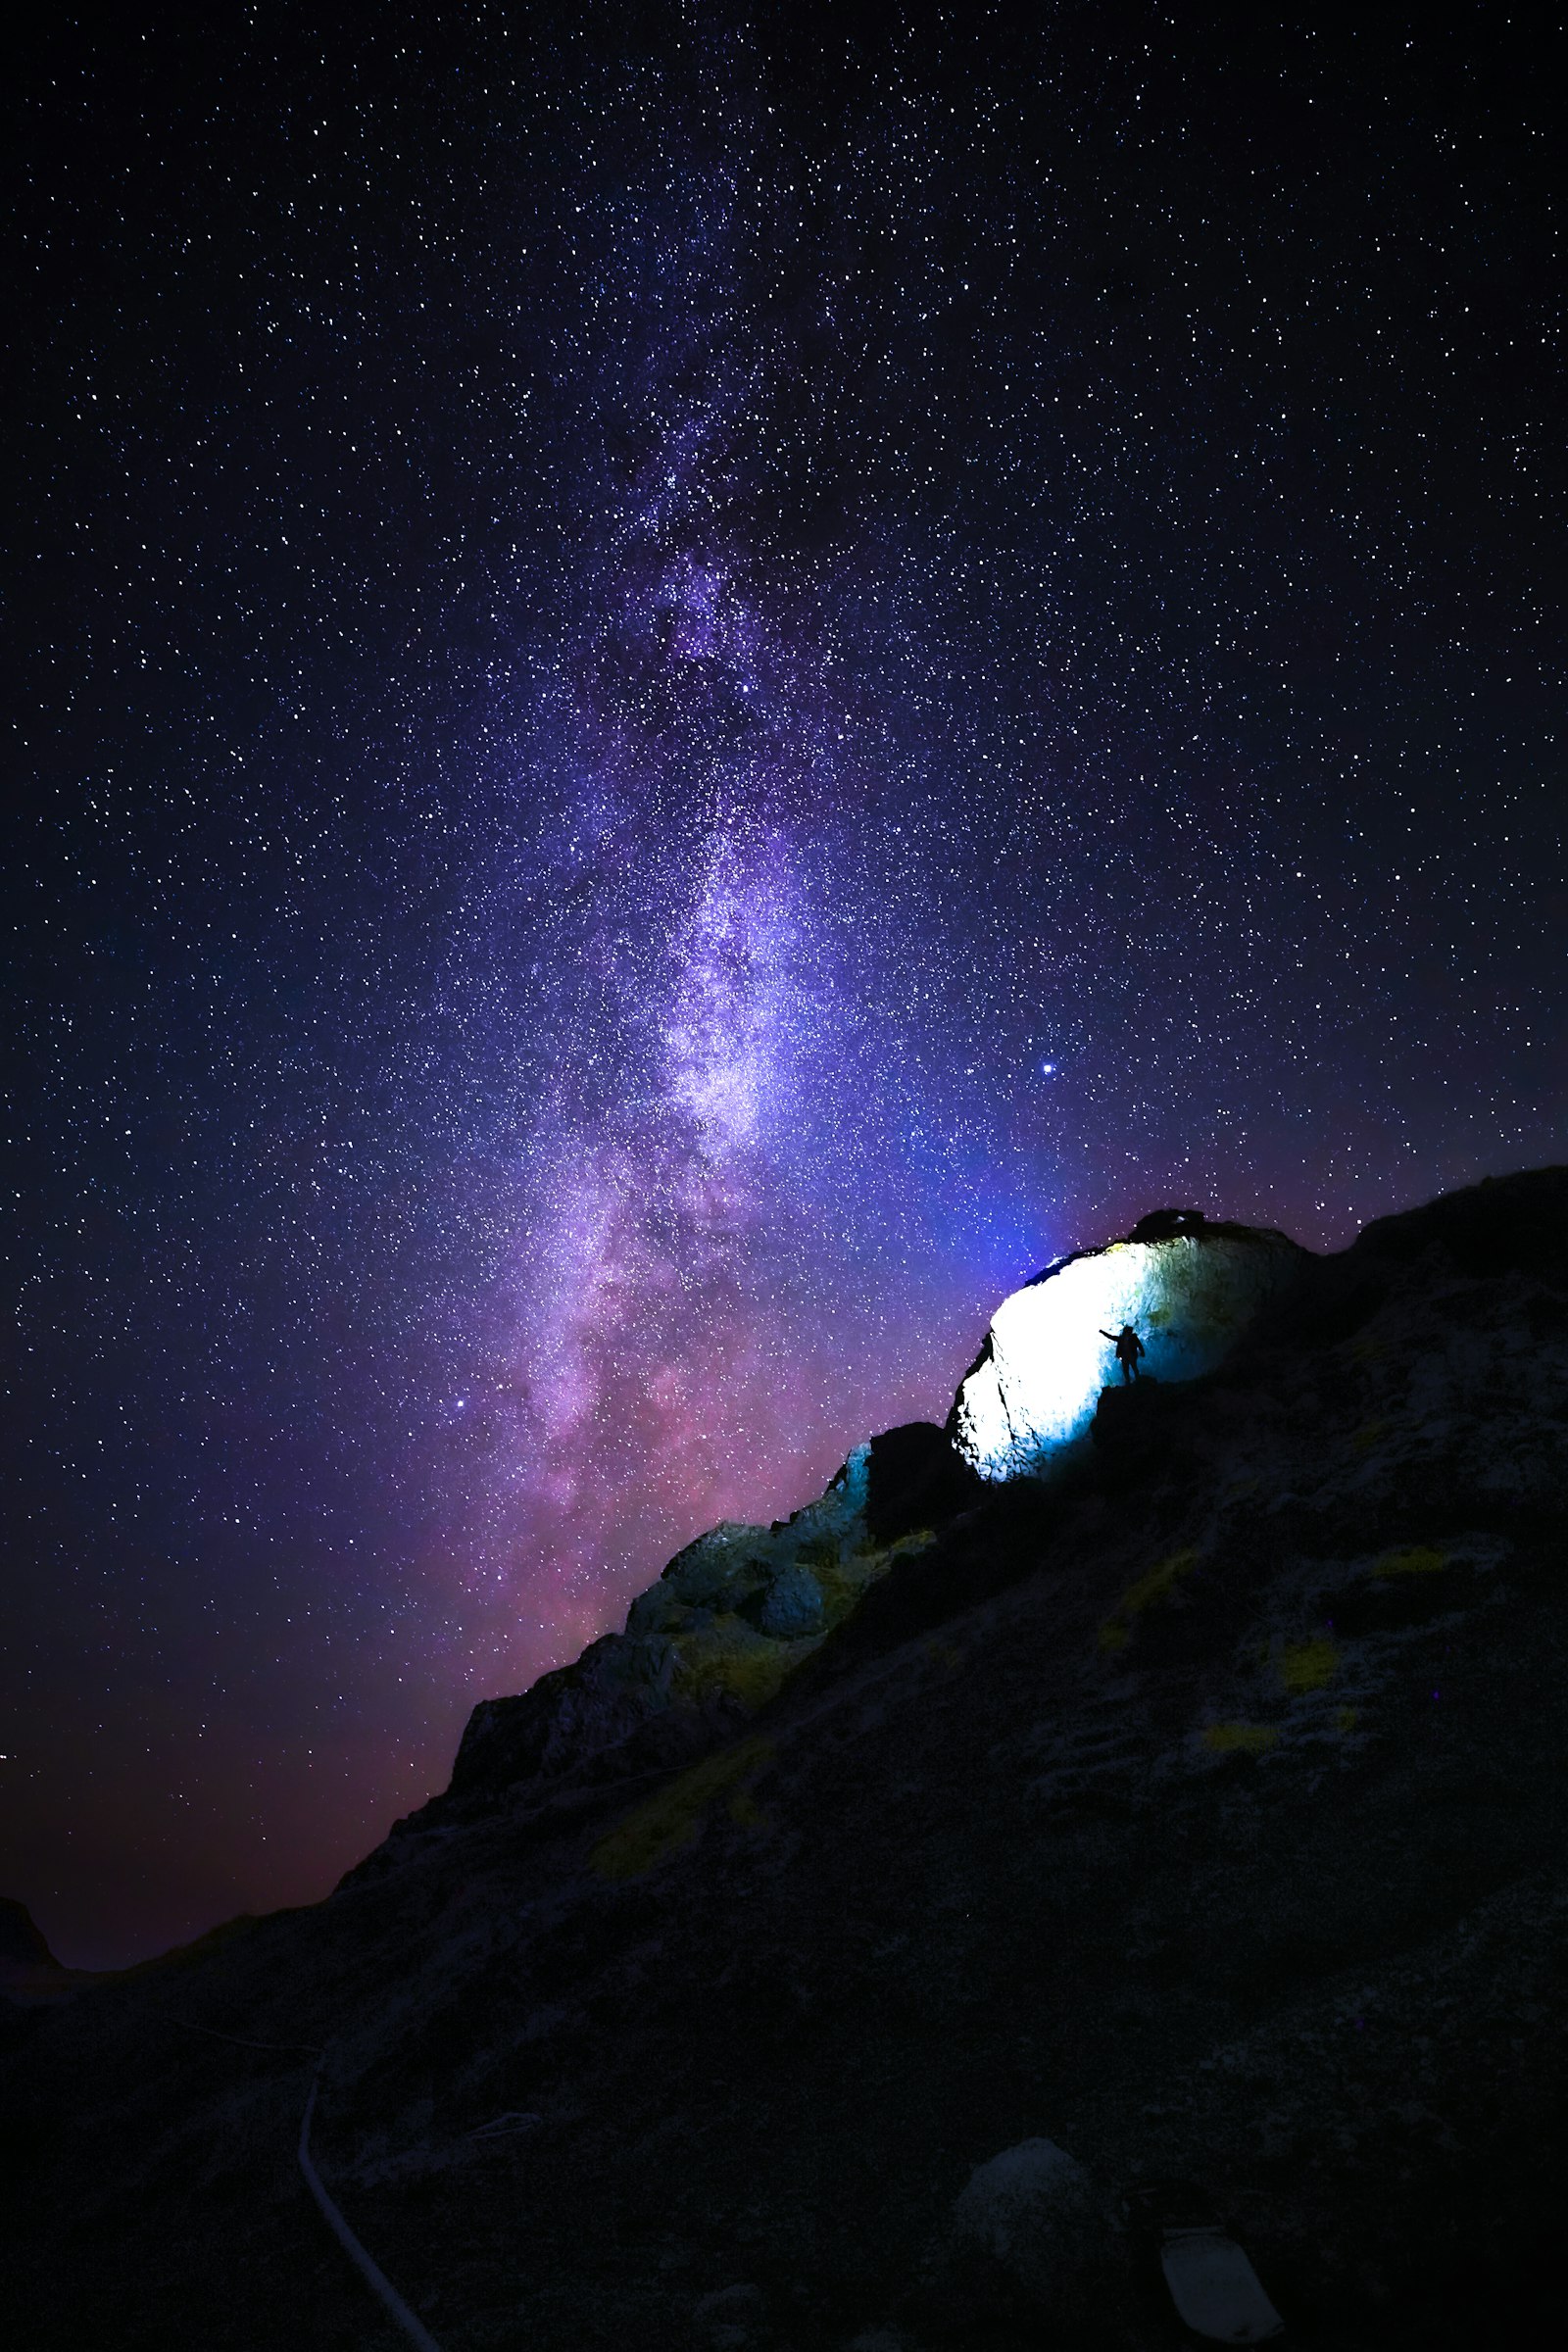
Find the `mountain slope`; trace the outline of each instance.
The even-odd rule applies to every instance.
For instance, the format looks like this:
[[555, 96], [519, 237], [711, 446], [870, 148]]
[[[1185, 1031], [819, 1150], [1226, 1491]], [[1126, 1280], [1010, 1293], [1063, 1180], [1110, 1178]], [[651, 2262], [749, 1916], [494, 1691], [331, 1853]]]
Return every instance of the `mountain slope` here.
[[[325, 1903], [9, 2024], [1, 2094], [22, 2128], [13, 2302], [20, 2344], [371, 2345], [393, 2337], [304, 2199], [292, 2156], [312, 2060], [207, 2038], [324, 2045], [316, 2155], [351, 2222], [445, 2347], [909, 2347], [1175, 2341], [1122, 2215], [1127, 2192], [1163, 2175], [1197, 2180], [1240, 2232], [1298, 2342], [1348, 2347], [1467, 2345], [1541, 2320], [1529, 2267], [1556, 2244], [1567, 2082], [1563, 1746], [1568, 1725], [1568, 1170], [1490, 1184], [1371, 1228], [1340, 1258], [1302, 1262], [1295, 1287], [1219, 1368], [1193, 1382], [1105, 1393], [1089, 1446], [1053, 1480], [945, 1491], [940, 1527], [882, 1569], [755, 1716], [687, 1710], [682, 1753], [662, 1756], [645, 1716], [622, 1744], [495, 1760], [409, 1822]], [[954, 2212], [976, 2166], [1045, 2136], [1086, 2168], [1089, 2199], [1062, 2242], [985, 2246]]]

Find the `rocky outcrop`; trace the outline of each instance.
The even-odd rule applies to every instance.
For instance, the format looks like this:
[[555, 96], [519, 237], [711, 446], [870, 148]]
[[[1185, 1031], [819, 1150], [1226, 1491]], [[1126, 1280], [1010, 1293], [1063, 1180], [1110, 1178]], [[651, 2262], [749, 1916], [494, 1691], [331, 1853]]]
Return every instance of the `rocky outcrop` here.
[[450, 1794], [459, 1798], [597, 1768], [610, 1755], [625, 1770], [702, 1753], [764, 1704], [890, 1568], [929, 1544], [935, 1525], [973, 1498], [980, 1487], [934, 1426], [916, 1423], [856, 1448], [819, 1499], [767, 1528], [728, 1521], [702, 1535], [670, 1561], [656, 1584], [631, 1602], [624, 1631], [596, 1641], [574, 1664], [547, 1675], [519, 1696], [481, 1702], [469, 1717], [455, 1765]]
[[[455, 1795], [500, 1790], [526, 1779], [559, 1777], [591, 1757], [620, 1748], [669, 1708], [669, 1651], [621, 1634], [596, 1640], [571, 1665], [546, 1674], [521, 1694], [480, 1701], [464, 1729], [450, 1788]], [[718, 1736], [726, 1726], [720, 1714], [709, 1727]]]
[[855, 1450], [817, 1500], [768, 1528], [728, 1521], [697, 1538], [630, 1606], [623, 1633], [608, 1635], [519, 1695], [481, 1701], [471, 1713], [456, 1759], [449, 1796], [460, 1800], [526, 1783], [601, 1771], [607, 1757], [625, 1770], [701, 1754], [771, 1698], [891, 1568], [916, 1559], [939, 1531], [980, 1501], [990, 1482], [1048, 1470], [1090, 1426], [1110, 1349], [1098, 1329], [1135, 1320], [1145, 1338], [1151, 1381], [1190, 1379], [1221, 1359], [1261, 1306], [1287, 1290], [1304, 1255], [1281, 1236], [1208, 1223], [1198, 1210], [1167, 1209], [1146, 1216], [1128, 1239], [1064, 1259], [999, 1307], [980, 1357], [959, 1390], [947, 1430], [919, 1421], [880, 1434]]
[[992, 1481], [1048, 1473], [1088, 1433], [1102, 1387], [1117, 1374], [1113, 1337], [1126, 1325], [1134, 1327], [1146, 1350], [1140, 1371], [1150, 1381], [1187, 1381], [1221, 1363], [1258, 1315], [1292, 1291], [1307, 1256], [1282, 1234], [1208, 1222], [1196, 1210], [1152, 1212], [1125, 1239], [1058, 1260], [998, 1307], [981, 1351], [958, 1389], [947, 1429], [956, 1452], [979, 1476]]
[[867, 1466], [866, 1524], [873, 1544], [890, 1544], [920, 1530], [940, 1528], [984, 1497], [985, 1488], [979, 1477], [956, 1451], [946, 1432], [931, 1423], [915, 1422], [896, 1428], [871, 1439]]
[[1062, 1260], [999, 1307], [980, 1357], [960, 1387], [947, 1430], [919, 1421], [880, 1434], [854, 1451], [817, 1501], [766, 1528], [729, 1521], [696, 1539], [630, 1606], [624, 1632], [608, 1636], [517, 1696], [481, 1701], [468, 1720], [453, 1772], [454, 1798], [580, 1772], [604, 1756], [656, 1763], [702, 1751], [773, 1696], [890, 1568], [916, 1559], [939, 1531], [980, 1501], [990, 1482], [1048, 1471], [1090, 1427], [1111, 1350], [1099, 1330], [1135, 1320], [1146, 1341], [1150, 1381], [1191, 1379], [1222, 1358], [1262, 1306], [1287, 1291], [1305, 1255], [1281, 1236], [1209, 1223], [1196, 1210], [1161, 1210], [1144, 1219], [1129, 1239]]

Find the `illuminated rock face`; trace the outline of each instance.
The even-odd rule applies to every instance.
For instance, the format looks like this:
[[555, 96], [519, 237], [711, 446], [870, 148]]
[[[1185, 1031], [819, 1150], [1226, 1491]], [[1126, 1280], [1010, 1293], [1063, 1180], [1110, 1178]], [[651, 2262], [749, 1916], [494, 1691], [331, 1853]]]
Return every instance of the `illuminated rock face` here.
[[1215, 1364], [1256, 1311], [1292, 1278], [1304, 1255], [1281, 1236], [1211, 1226], [1191, 1212], [1161, 1211], [1144, 1221], [1129, 1240], [1069, 1258], [1002, 1303], [980, 1358], [959, 1390], [946, 1435], [927, 1424], [906, 1425], [856, 1447], [821, 1496], [769, 1528], [726, 1521], [691, 1543], [630, 1606], [624, 1633], [608, 1635], [520, 1696], [481, 1702], [470, 1717], [453, 1773], [456, 1793], [566, 1772], [607, 1750], [664, 1764], [732, 1734], [858, 1606], [870, 1585], [933, 1544], [936, 1528], [982, 1498], [974, 1474], [989, 1482], [1045, 1470], [1057, 1450], [1087, 1430], [1102, 1385], [1116, 1376], [1112, 1343], [1099, 1335], [1133, 1322], [1145, 1344], [1144, 1370], [1169, 1382], [1192, 1377]]
[[[1132, 1238], [1067, 1258], [1004, 1300], [997, 1311], [979, 1358], [958, 1390], [948, 1428], [956, 1451], [983, 1477], [992, 1481], [1044, 1472], [1062, 1448], [1087, 1432], [1102, 1388], [1120, 1378], [1111, 1335], [1131, 1323], [1145, 1347], [1140, 1372], [1165, 1382], [1189, 1380], [1215, 1367], [1253, 1318], [1294, 1280], [1305, 1254], [1283, 1236], [1241, 1227], [1203, 1228], [1201, 1219], [1170, 1212], [1147, 1219]], [[1186, 1222], [1193, 1230], [1159, 1231]]]
[[600, 1752], [640, 1753], [650, 1766], [685, 1761], [726, 1736], [768, 1698], [887, 1570], [933, 1541], [930, 1531], [872, 1534], [872, 1444], [858, 1446], [820, 1497], [769, 1528], [726, 1521], [690, 1544], [631, 1604], [624, 1632], [598, 1639], [573, 1664], [545, 1675], [521, 1695], [480, 1702], [468, 1720], [454, 1769], [453, 1789], [460, 1793], [568, 1772]]

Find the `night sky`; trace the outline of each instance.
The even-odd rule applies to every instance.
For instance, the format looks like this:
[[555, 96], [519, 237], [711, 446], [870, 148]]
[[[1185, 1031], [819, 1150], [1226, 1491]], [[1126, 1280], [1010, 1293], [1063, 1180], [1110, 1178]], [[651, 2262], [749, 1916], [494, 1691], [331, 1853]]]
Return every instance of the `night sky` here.
[[683, 1542], [720, 1517], [786, 1514], [874, 1429], [945, 1410], [995, 1302], [1053, 1255], [1176, 1200], [1340, 1247], [1372, 1215], [1564, 1152], [1562, 507], [1561, 44], [1530, 11], [1376, 12], [1360, 35], [1202, 9], [745, 10], [237, 7], [197, 29], [171, 11], [45, 12], [10, 83], [8, 1055], [6, 1508], [0, 1875], [70, 1962], [115, 1965], [247, 1910], [311, 1899], [445, 1778], [466, 1709], [576, 1654]]

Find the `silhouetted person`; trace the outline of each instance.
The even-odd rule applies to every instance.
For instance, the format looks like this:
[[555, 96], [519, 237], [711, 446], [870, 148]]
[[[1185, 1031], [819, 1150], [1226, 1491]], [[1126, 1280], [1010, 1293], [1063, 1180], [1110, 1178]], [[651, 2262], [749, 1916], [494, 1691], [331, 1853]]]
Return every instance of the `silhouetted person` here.
[[1138, 1365], [1146, 1350], [1133, 1326], [1126, 1323], [1118, 1335], [1102, 1331], [1102, 1336], [1113, 1343], [1124, 1385], [1140, 1379]]

